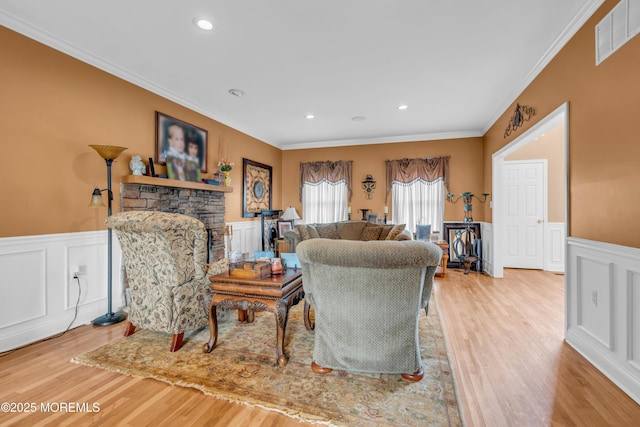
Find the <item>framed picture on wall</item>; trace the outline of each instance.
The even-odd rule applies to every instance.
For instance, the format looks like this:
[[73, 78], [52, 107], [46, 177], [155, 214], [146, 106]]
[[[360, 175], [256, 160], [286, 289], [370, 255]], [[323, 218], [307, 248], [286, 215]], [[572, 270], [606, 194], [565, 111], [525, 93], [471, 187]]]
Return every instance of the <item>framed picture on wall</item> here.
[[167, 166], [167, 171], [170, 179], [199, 182], [201, 181], [201, 173], [207, 172], [207, 147], [208, 131], [167, 115], [156, 111], [156, 140], [155, 145], [156, 163]]
[[261, 212], [271, 210], [272, 193], [272, 167], [258, 162], [243, 158], [243, 217], [254, 217], [260, 215]]

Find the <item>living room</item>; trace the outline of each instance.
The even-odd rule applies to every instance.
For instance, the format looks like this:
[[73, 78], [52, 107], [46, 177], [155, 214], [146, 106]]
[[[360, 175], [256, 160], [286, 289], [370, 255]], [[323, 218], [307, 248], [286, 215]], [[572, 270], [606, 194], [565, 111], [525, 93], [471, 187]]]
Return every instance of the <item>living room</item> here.
[[[0, 196], [4, 201], [0, 233], [0, 264], [3, 270], [2, 291], [9, 303], [0, 317], [0, 337], [8, 350], [61, 332], [72, 318], [76, 293], [71, 273], [78, 264], [88, 264], [89, 274], [84, 286], [78, 325], [87, 322], [104, 311], [105, 210], [87, 208], [92, 189], [105, 187], [105, 163], [88, 144], [120, 145], [128, 148], [113, 165], [114, 211], [120, 211], [120, 181], [130, 174], [130, 156], [154, 157], [155, 115], [156, 110], [209, 131], [208, 178], [221, 157], [236, 163], [230, 174], [233, 191], [225, 194], [225, 222], [253, 228], [255, 220], [242, 217], [242, 158], [247, 158], [272, 166], [273, 209], [295, 207], [304, 219], [299, 198], [299, 162], [323, 160], [353, 160], [354, 194], [350, 204], [356, 216], [360, 207], [381, 213], [388, 202], [385, 198], [385, 160], [407, 157], [451, 156], [451, 192], [494, 193], [492, 157], [567, 102], [567, 211], [565, 339], [637, 402], [640, 398], [640, 299], [637, 287], [640, 277], [640, 230], [633, 225], [640, 203], [630, 196], [632, 185], [640, 180], [640, 146], [632, 124], [636, 122], [635, 106], [640, 93], [636, 72], [640, 63], [640, 38], [632, 39], [599, 65], [595, 65], [594, 28], [619, 2], [612, 0], [592, 3], [593, 9], [577, 31], [481, 136], [357, 145], [341, 147], [280, 149], [175, 102], [21, 34], [6, 21], [0, 31], [3, 53], [0, 77], [5, 162], [1, 170]], [[505, 138], [504, 134], [516, 104], [535, 106], [536, 114], [515, 133]], [[489, 204], [474, 205], [474, 220], [492, 225], [495, 214]], [[370, 173], [379, 185], [370, 201], [357, 186]], [[462, 204], [445, 204], [444, 221], [460, 221], [464, 214]], [[157, 165], [156, 173], [164, 173], [163, 166]]]

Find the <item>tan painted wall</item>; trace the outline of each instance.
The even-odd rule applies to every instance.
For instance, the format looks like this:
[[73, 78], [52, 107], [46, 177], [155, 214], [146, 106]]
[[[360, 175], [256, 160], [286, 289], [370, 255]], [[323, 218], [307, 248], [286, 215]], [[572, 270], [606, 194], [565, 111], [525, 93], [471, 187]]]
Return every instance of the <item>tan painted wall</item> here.
[[[0, 44], [2, 48], [2, 60], [0, 64], [0, 117], [2, 132], [3, 165], [0, 169], [0, 198], [2, 205], [0, 216], [0, 237], [86, 231], [102, 229], [107, 210], [87, 208], [94, 186], [106, 188], [106, 165], [89, 144], [119, 145], [129, 147], [113, 165], [113, 177], [115, 199], [114, 212], [119, 211], [119, 181], [122, 176], [130, 174], [128, 163], [132, 155], [139, 154], [144, 159], [154, 156], [155, 126], [155, 111], [160, 111], [207, 130], [209, 141], [207, 161], [209, 171], [205, 176], [210, 177], [219, 159], [219, 151], [237, 165], [231, 173], [234, 192], [226, 195], [226, 221], [242, 220], [242, 157], [251, 152], [250, 158], [273, 166], [274, 206], [280, 205], [281, 151], [273, 147], [179, 105], [0, 26]], [[156, 173], [163, 173], [164, 167], [156, 166]]]
[[[284, 206], [294, 206], [300, 215], [304, 218], [299, 197], [299, 166], [300, 162], [321, 161], [353, 160], [353, 195], [350, 204], [352, 208], [352, 219], [361, 219], [361, 213], [357, 210], [363, 208], [371, 209], [371, 213], [378, 213], [382, 219], [385, 204], [390, 208], [389, 220], [394, 216], [391, 210], [391, 199], [385, 202], [386, 170], [385, 161], [394, 159], [435, 157], [450, 155], [451, 191], [456, 194], [468, 191], [478, 194], [482, 193], [482, 138], [467, 138], [446, 140], [353, 146], [283, 151], [283, 164], [287, 166], [283, 171], [282, 199]], [[461, 221], [464, 216], [462, 202], [455, 204], [445, 203], [444, 221]], [[360, 184], [369, 173], [378, 182], [372, 200], [367, 200]], [[474, 211], [474, 220], [482, 221], [482, 211]]]
[[[484, 188], [491, 189], [491, 155], [565, 102], [569, 102], [569, 217], [568, 232], [571, 236], [633, 247], [640, 247], [640, 228], [635, 226], [640, 208], [640, 199], [633, 194], [640, 181], [640, 134], [636, 125], [638, 121], [638, 101], [640, 97], [640, 37], [636, 36], [596, 68], [594, 27], [618, 2], [614, 0], [607, 0], [518, 98], [520, 104], [534, 106], [537, 115], [518, 131], [506, 139], [502, 136], [516, 104], [510, 106], [484, 136]], [[491, 211], [486, 207], [486, 220], [491, 221]]]
[[532, 141], [504, 158], [508, 161], [523, 160], [532, 160], [547, 159], [547, 164], [548, 183], [547, 188], [547, 210], [548, 208], [547, 217], [549, 222], [565, 222], [565, 162], [564, 125], [559, 125], [540, 136], [536, 141]]

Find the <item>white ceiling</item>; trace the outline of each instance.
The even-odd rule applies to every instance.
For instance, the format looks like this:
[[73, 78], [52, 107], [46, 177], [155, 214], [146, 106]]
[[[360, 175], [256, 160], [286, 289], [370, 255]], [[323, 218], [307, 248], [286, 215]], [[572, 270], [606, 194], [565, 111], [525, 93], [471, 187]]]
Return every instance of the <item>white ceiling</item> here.
[[[270, 0], [117, 0], [103, 1], [77, 0], [0, 0], [0, 20], [1, 24], [275, 146], [284, 149], [481, 136], [604, 0]], [[215, 23], [214, 31], [206, 32], [193, 25], [194, 17], [206, 17]], [[227, 93], [230, 88], [239, 88], [246, 94], [238, 98]], [[366, 116], [365, 121], [352, 121], [353, 116]], [[397, 110], [399, 104], [408, 104], [408, 110]], [[304, 117], [311, 112], [317, 117], [311, 120]]]

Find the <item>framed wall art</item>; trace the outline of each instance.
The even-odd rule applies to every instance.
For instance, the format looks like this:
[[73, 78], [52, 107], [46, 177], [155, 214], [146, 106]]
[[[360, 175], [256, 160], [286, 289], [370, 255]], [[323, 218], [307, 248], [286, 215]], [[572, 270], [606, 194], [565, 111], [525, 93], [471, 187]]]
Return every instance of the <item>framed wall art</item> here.
[[256, 217], [263, 211], [270, 211], [272, 200], [272, 167], [258, 162], [243, 158], [243, 217]]
[[167, 166], [167, 173], [170, 179], [199, 182], [201, 181], [201, 173], [207, 172], [207, 147], [208, 131], [162, 113], [156, 111], [156, 142], [155, 147], [156, 163]]

